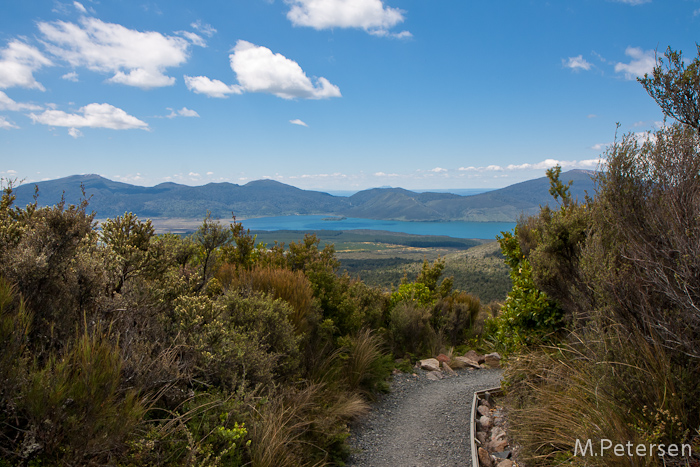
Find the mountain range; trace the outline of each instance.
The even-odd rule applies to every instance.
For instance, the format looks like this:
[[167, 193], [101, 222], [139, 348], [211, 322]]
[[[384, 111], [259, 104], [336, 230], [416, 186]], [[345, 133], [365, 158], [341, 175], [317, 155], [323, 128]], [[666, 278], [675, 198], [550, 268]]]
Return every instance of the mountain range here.
[[[418, 193], [400, 188], [377, 188], [361, 191], [350, 196], [334, 196], [324, 192], [304, 190], [272, 180], [260, 180], [241, 185], [226, 183], [211, 183], [201, 186], [190, 186], [167, 182], [149, 188], [113, 181], [95, 174], [70, 176], [59, 179], [21, 185], [15, 189], [16, 205], [23, 206], [33, 202], [36, 189], [36, 200], [40, 206], [57, 204], [63, 198], [69, 204], [79, 204], [84, 192], [89, 201], [89, 209], [95, 212], [97, 218], [109, 218], [131, 212], [142, 218], [163, 218], [202, 219], [209, 210], [214, 217], [225, 219], [234, 214], [239, 218], [316, 214], [384, 220], [419, 221], [450, 221], [515, 222], [521, 214], [534, 214], [544, 205], [554, 203], [549, 191], [549, 180], [544, 177], [515, 184], [504, 188], [469, 196], [440, 192]], [[572, 181], [571, 192], [575, 198], [583, 199], [586, 193], [594, 193], [593, 171], [573, 170], [563, 173], [560, 178], [564, 182]]]

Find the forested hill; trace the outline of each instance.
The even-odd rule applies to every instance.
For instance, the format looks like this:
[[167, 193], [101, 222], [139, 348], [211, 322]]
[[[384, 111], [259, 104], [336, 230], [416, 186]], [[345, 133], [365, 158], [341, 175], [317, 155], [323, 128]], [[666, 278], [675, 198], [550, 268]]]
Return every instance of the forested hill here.
[[[82, 185], [89, 200], [91, 210], [95, 211], [98, 218], [114, 217], [130, 211], [142, 218], [162, 217], [202, 219], [209, 209], [214, 217], [229, 218], [232, 213], [242, 218], [250, 217], [322, 214], [385, 220], [433, 221], [489, 221], [514, 222], [521, 213], [535, 214], [541, 206], [552, 203], [548, 179], [544, 177], [512, 185], [508, 187], [472, 196], [463, 196], [446, 193], [417, 193], [399, 188], [379, 188], [361, 191], [349, 197], [335, 196], [322, 192], [305, 190], [270, 180], [260, 180], [241, 185], [226, 183], [215, 183], [194, 187], [167, 182], [150, 188], [112, 181], [95, 174], [71, 176], [55, 180], [24, 184], [16, 188], [16, 204], [21, 207], [34, 201], [35, 187], [38, 187], [38, 205], [52, 205], [60, 201], [62, 194], [68, 204], [78, 204], [82, 198]], [[571, 193], [582, 200], [586, 193], [593, 194], [592, 171], [573, 170], [560, 175], [563, 182], [573, 181]]]

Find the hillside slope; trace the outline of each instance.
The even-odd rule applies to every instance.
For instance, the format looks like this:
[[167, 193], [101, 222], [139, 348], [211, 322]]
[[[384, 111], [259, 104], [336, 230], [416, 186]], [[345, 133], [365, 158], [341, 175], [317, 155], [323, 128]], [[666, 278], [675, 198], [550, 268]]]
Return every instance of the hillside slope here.
[[[209, 210], [214, 217], [229, 218], [232, 213], [242, 218], [253, 217], [321, 214], [384, 220], [423, 221], [473, 221], [514, 222], [522, 213], [533, 214], [542, 206], [551, 202], [548, 179], [544, 177], [512, 185], [505, 188], [470, 196], [463, 196], [447, 193], [418, 193], [400, 188], [378, 188], [362, 191], [349, 197], [331, 195], [323, 192], [304, 190], [272, 180], [260, 180], [241, 185], [226, 183], [213, 183], [195, 187], [166, 182], [149, 188], [112, 181], [95, 174], [71, 176], [60, 179], [22, 185], [16, 189], [18, 207], [33, 202], [34, 190], [38, 188], [37, 202], [41, 205], [52, 205], [60, 202], [62, 195], [68, 204], [77, 204], [82, 198], [83, 190], [98, 218], [114, 217], [128, 211], [142, 217], [202, 219]], [[581, 199], [588, 193], [593, 193], [592, 171], [574, 170], [561, 174], [563, 182], [573, 180], [572, 194]]]

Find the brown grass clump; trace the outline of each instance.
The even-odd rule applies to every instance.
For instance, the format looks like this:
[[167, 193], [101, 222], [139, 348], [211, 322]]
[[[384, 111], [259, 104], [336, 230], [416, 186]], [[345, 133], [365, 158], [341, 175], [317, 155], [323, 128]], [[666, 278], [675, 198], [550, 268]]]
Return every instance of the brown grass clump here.
[[220, 268], [216, 278], [227, 288], [235, 288], [260, 292], [285, 301], [292, 307], [293, 312], [288, 316], [298, 333], [305, 332], [309, 326], [308, 319], [313, 307], [313, 291], [310, 283], [302, 271], [293, 271], [286, 269], [268, 267], [255, 267], [249, 270], [236, 269], [234, 265], [227, 264]]

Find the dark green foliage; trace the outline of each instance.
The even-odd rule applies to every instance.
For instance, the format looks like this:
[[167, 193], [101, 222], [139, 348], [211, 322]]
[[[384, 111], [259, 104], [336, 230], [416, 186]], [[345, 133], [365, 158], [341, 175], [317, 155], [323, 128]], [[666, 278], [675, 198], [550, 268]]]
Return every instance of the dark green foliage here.
[[498, 238], [507, 262], [511, 268], [511, 279], [513, 283], [513, 288], [508, 294], [500, 315], [487, 321], [487, 334], [502, 351], [511, 352], [522, 346], [540, 342], [555, 337], [562, 324], [563, 310], [543, 292], [537, 288], [533, 279], [532, 269], [518, 242], [519, 234], [519, 227], [512, 233], [503, 231], [503, 237]]

